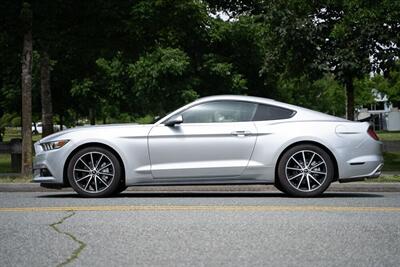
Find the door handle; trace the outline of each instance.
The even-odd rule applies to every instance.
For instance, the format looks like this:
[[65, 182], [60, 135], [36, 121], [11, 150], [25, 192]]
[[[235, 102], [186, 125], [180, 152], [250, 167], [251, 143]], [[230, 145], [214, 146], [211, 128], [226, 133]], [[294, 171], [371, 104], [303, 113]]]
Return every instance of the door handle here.
[[243, 137], [251, 134], [251, 132], [249, 131], [234, 131], [230, 134], [235, 135], [239, 137]]

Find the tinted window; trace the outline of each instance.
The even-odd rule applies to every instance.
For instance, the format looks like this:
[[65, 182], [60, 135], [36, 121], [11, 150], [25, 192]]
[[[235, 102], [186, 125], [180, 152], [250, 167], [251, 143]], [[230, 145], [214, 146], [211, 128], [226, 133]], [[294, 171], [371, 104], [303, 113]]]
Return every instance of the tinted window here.
[[251, 121], [254, 115], [257, 105], [252, 103], [247, 102], [233, 101], [216, 101], [197, 105], [187, 110], [182, 113], [184, 123], [207, 123], [230, 122], [236, 122]]
[[274, 120], [283, 119], [287, 119], [291, 117], [295, 114], [295, 111], [279, 107], [267, 105], [259, 104], [255, 115], [253, 119], [253, 121]]

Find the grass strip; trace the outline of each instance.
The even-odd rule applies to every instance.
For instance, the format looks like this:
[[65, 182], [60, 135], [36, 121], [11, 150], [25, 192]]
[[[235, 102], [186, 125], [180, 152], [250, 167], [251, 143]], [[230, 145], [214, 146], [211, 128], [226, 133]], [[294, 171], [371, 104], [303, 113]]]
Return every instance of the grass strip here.
[[30, 183], [32, 181], [32, 177], [28, 176], [29, 177], [23, 176], [0, 176], [0, 184], [9, 183]]

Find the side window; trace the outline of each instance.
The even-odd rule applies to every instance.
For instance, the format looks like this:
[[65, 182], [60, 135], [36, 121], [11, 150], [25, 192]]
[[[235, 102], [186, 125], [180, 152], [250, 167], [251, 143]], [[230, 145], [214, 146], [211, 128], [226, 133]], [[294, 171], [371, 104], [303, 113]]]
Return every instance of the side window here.
[[235, 101], [215, 101], [197, 105], [187, 110], [182, 113], [183, 119], [183, 123], [209, 123], [232, 122], [238, 122], [251, 121], [253, 117], [256, 110], [256, 104], [251, 103], [247, 102]]
[[295, 111], [279, 107], [269, 105], [259, 104], [255, 115], [253, 121], [275, 120], [282, 119], [287, 119], [292, 117], [295, 113]]

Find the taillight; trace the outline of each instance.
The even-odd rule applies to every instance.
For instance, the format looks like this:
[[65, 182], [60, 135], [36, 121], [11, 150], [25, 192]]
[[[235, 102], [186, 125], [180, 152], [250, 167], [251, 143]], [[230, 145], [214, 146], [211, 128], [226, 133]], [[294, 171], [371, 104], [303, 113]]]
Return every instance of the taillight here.
[[373, 139], [378, 141], [379, 139], [378, 135], [376, 133], [371, 126], [370, 126], [367, 131], [367, 132]]

